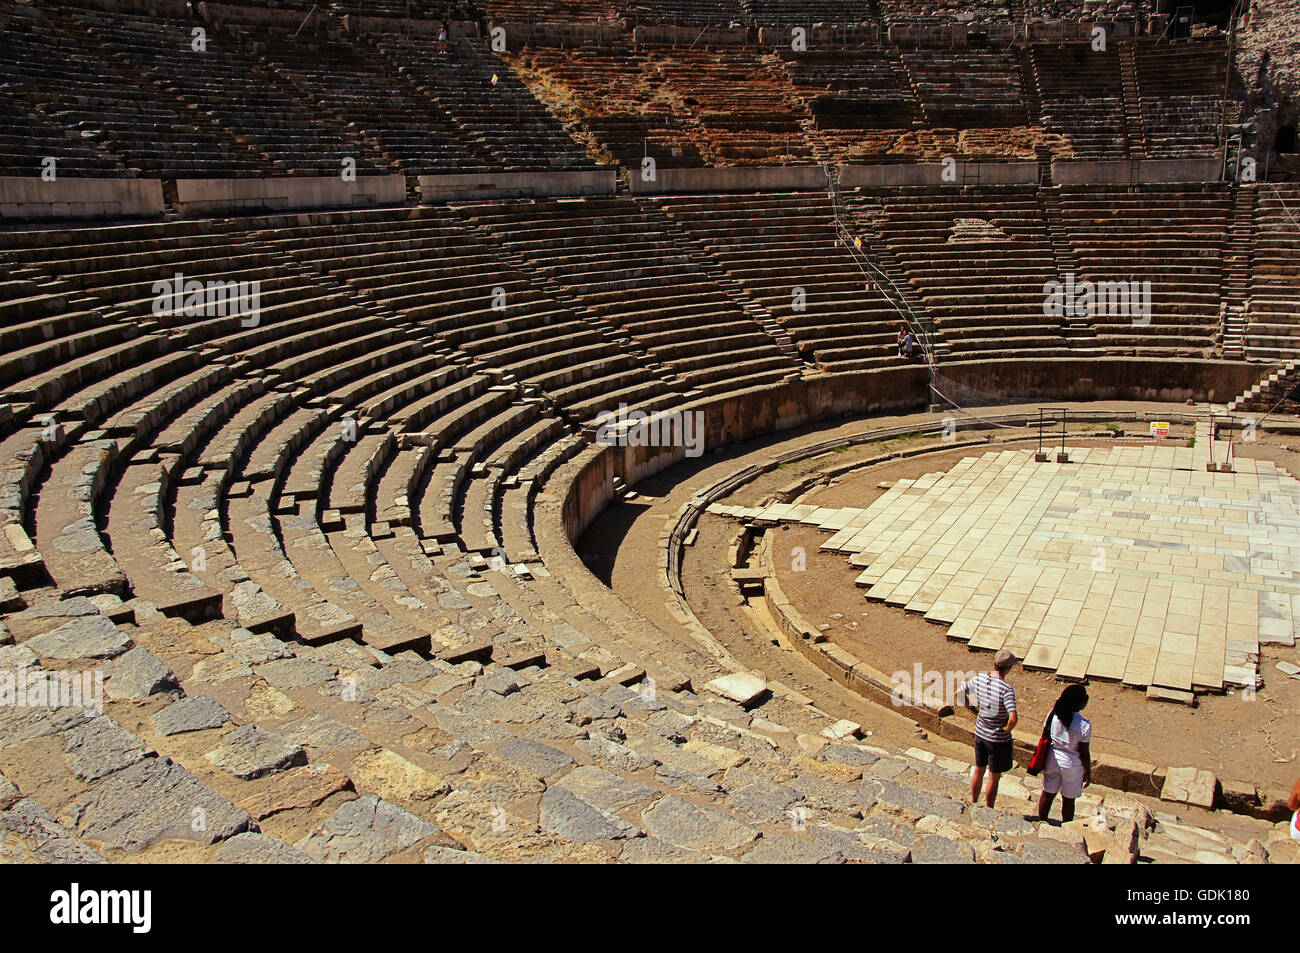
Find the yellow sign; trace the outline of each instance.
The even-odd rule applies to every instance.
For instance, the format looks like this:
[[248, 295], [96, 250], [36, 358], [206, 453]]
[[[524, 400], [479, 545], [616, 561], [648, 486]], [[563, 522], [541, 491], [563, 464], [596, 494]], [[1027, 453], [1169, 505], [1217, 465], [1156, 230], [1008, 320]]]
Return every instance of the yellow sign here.
[[1157, 437], [1169, 437], [1169, 422], [1150, 422], [1150, 435]]

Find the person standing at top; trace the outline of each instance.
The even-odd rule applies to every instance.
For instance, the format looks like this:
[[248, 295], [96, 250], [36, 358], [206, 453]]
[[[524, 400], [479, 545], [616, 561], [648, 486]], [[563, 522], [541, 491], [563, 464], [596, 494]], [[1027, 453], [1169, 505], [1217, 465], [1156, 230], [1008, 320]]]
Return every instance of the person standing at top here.
[[1084, 685], [1069, 685], [1060, 695], [1049, 717], [1050, 746], [1043, 777], [1043, 785], [1038, 804], [1039, 820], [1047, 821], [1055, 797], [1058, 792], [1062, 795], [1062, 822], [1074, 820], [1075, 802], [1081, 795], [1083, 787], [1091, 783], [1090, 743], [1092, 734], [1091, 723], [1080, 714], [1089, 701]]
[[1009, 650], [1001, 649], [994, 655], [992, 671], [980, 673], [959, 688], [959, 697], [967, 698], [967, 703], [978, 710], [975, 732], [975, 768], [972, 775], [971, 790], [971, 803], [978, 803], [981, 786], [987, 769], [989, 778], [985, 796], [985, 805], [994, 808], [1001, 775], [1011, 769], [1013, 762], [1012, 730], [1018, 721], [1015, 692], [1005, 678], [1017, 660]]
[[449, 32], [447, 20], [443, 19], [440, 24], [438, 36], [439, 49], [444, 52], [446, 51]]

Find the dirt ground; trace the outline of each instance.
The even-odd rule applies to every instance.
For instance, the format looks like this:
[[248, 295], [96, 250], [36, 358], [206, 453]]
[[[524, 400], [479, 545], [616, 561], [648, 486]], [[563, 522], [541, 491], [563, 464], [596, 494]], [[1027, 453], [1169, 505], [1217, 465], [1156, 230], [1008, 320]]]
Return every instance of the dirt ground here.
[[[1091, 701], [1086, 713], [1094, 725], [1093, 750], [1169, 766], [1190, 765], [1210, 769], [1223, 778], [1246, 780], [1270, 789], [1289, 789], [1295, 779], [1300, 740], [1300, 680], [1286, 678], [1273, 667], [1278, 659], [1300, 664], [1300, 649], [1264, 645], [1261, 672], [1264, 684], [1252, 699], [1240, 692], [1199, 696], [1197, 708], [1150, 702], [1142, 692], [1117, 683], [1091, 680], [1088, 686]], [[768, 532], [777, 576], [784, 591], [812, 625], [829, 624], [827, 635], [867, 663], [887, 673], [913, 669], [918, 662], [923, 670], [974, 670], [988, 666], [991, 656], [945, 638], [946, 626], [928, 623], [919, 615], [867, 601], [853, 580], [859, 573], [842, 555], [820, 553], [819, 547], [829, 535], [812, 527], [785, 524]], [[853, 472], [799, 500], [826, 506], [866, 506], [885, 491], [877, 485], [941, 470], [980, 450], [965, 449], [877, 465]], [[1015, 669], [1010, 679], [1017, 690], [1023, 724], [1040, 724], [1064, 684], [1051, 674]], [[1300, 440], [1263, 435], [1257, 443], [1239, 445], [1239, 455], [1272, 460], [1293, 474], [1300, 473]], [[792, 548], [802, 546], [808, 556], [805, 571], [793, 572]], [[1170, 442], [1191, 436], [1175, 428]]]

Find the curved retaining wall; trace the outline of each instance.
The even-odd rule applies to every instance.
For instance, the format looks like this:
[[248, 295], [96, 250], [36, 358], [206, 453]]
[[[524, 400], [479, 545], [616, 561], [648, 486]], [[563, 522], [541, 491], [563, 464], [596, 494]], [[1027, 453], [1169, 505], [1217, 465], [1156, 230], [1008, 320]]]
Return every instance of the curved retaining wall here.
[[[945, 364], [940, 367], [946, 384], [986, 396], [991, 404], [1039, 400], [1080, 402], [1106, 400], [1176, 402], [1215, 400], [1225, 402], [1248, 389], [1270, 369], [1265, 365], [1205, 360], [1149, 360], [1118, 358], [1087, 359], [1018, 359]], [[682, 405], [678, 410], [703, 412], [704, 452], [762, 435], [848, 415], [924, 410], [930, 405], [929, 378], [925, 366], [912, 365], [861, 372], [814, 377]], [[686, 458], [684, 447], [594, 446], [583, 452], [563, 472], [573, 474], [562, 503], [564, 529], [570, 543], [584, 531], [612, 498], [615, 476], [630, 486]]]

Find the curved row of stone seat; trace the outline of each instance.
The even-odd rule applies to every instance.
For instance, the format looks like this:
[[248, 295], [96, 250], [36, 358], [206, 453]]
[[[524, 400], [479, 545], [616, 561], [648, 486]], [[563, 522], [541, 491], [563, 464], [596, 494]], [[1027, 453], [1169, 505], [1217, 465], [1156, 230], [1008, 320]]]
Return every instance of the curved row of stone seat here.
[[479, 227], [487, 230], [504, 250], [522, 256], [531, 271], [589, 311], [631, 337], [654, 360], [677, 374], [685, 390], [711, 391], [734, 387], [741, 378], [752, 384], [781, 379], [794, 369], [769, 334], [716, 284], [679, 244], [669, 222], [658, 220], [653, 208], [627, 198], [568, 200], [543, 200], [460, 207], [460, 212]]
[[1245, 334], [1249, 356], [1270, 359], [1290, 360], [1300, 356], [1300, 317], [1295, 296], [1295, 289], [1300, 278], [1300, 188], [1292, 184], [1268, 184], [1257, 187], [1258, 196], [1255, 210], [1250, 279], [1250, 297]]
[[[127, 67], [100, 53], [97, 43], [84, 41], [45, 12], [27, 8], [25, 15], [11, 19], [0, 54], [0, 77], [10, 94], [29, 110], [62, 127], [64, 140], [71, 135], [90, 140], [139, 172], [197, 177], [226, 177], [257, 174], [267, 168], [260, 156], [210, 118], [188, 110], [177, 98], [159, 85], [132, 75]], [[30, 158], [24, 176], [42, 174], [41, 159], [49, 154], [47, 140], [30, 142], [24, 152]], [[89, 168], [79, 168], [72, 162], [65, 163], [62, 174], [103, 173], [102, 163], [96, 160]]]
[[895, 329], [900, 320], [898, 313], [868, 278], [848, 251], [839, 245], [830, 201], [823, 195], [720, 196], [661, 199], [658, 204], [700, 242], [700, 252], [717, 260], [748, 296], [761, 304], [793, 338], [805, 360], [831, 371], [864, 369], [896, 362]]
[[1132, 312], [1092, 317], [1099, 344], [1115, 352], [1173, 356], [1203, 356], [1213, 347], [1220, 328], [1224, 249], [1227, 242], [1231, 199], [1225, 186], [1149, 187], [1135, 191], [1113, 186], [1061, 187], [1060, 192], [1062, 223], [1078, 264], [1077, 280], [1150, 282], [1150, 314]]
[[863, 191], [848, 199], [859, 215], [874, 216], [879, 233], [932, 318], [943, 341], [957, 357], [1028, 350], [1045, 356], [1068, 353], [1061, 319], [1044, 316], [1044, 284], [1057, 276], [1055, 255], [1036, 190], [1019, 186], [946, 192], [906, 189], [895, 192]]

